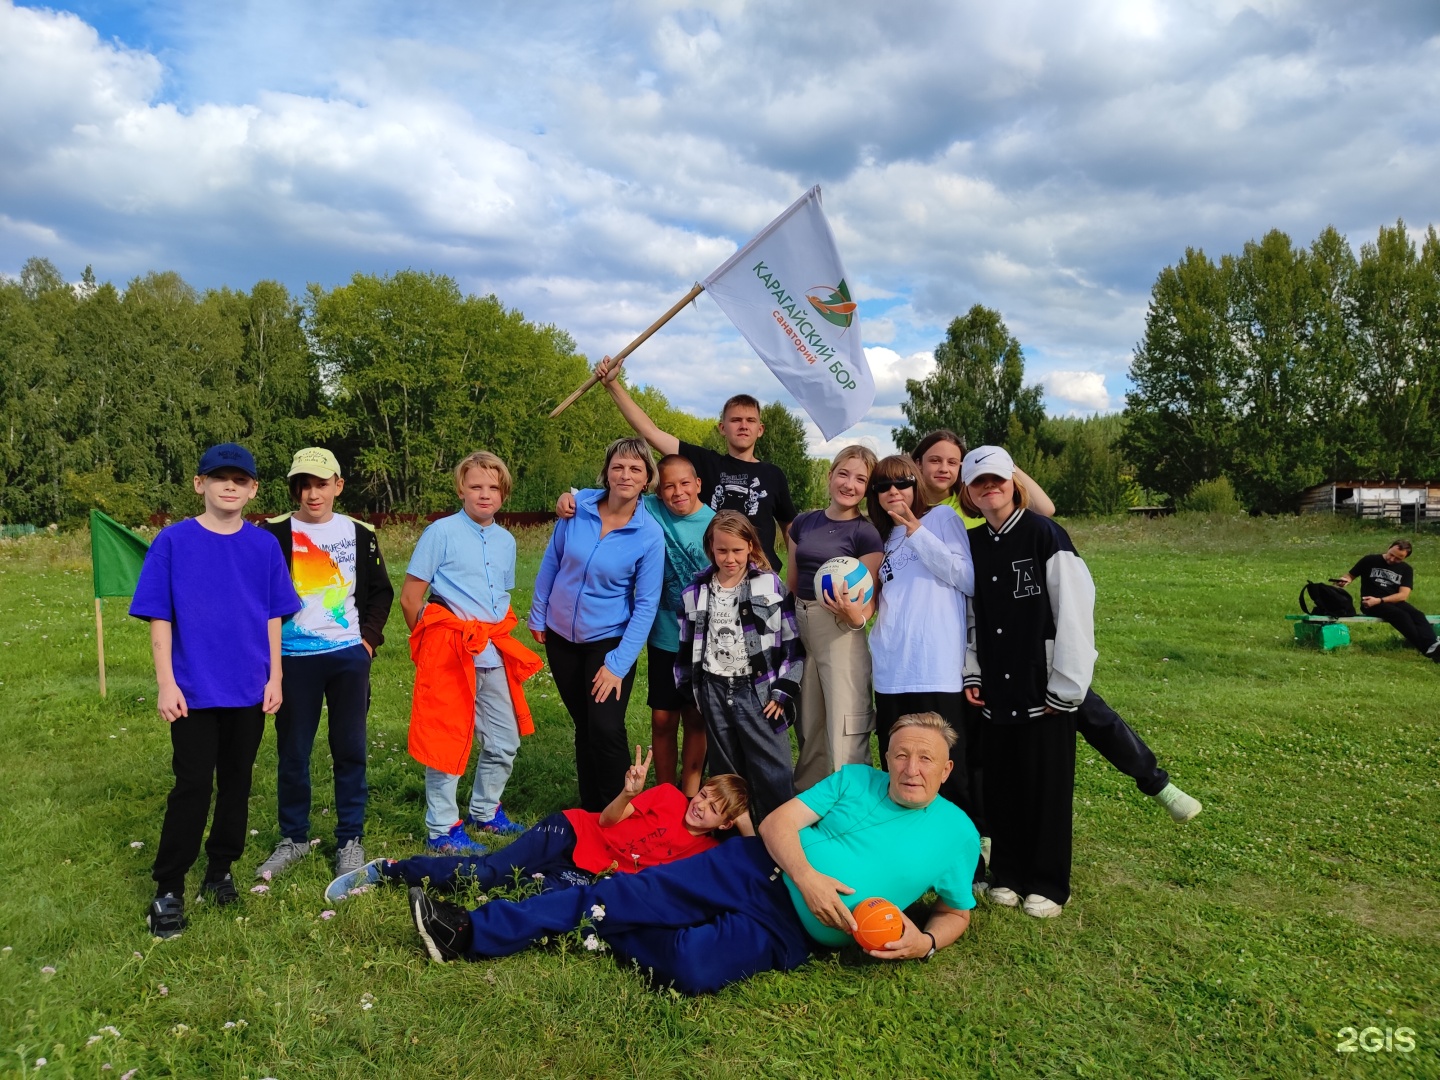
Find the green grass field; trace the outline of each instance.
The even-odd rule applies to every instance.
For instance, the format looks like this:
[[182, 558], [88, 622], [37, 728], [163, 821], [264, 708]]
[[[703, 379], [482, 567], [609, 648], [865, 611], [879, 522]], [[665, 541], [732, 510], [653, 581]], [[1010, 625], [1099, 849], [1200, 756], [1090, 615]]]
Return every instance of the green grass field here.
[[[105, 601], [110, 698], [97, 698], [88, 551], [85, 535], [0, 541], [0, 873], [0, 1074], [53, 1076], [316, 1077], [1185, 1077], [1440, 1076], [1440, 668], [1408, 649], [1388, 626], [1356, 627], [1351, 648], [1327, 655], [1294, 646], [1285, 620], [1305, 579], [1337, 575], [1390, 536], [1319, 519], [1075, 522], [1071, 530], [1099, 585], [1097, 689], [1146, 737], [1179, 784], [1206, 803], [1203, 815], [1182, 828], [1082, 743], [1077, 768], [1074, 898], [1060, 920], [1040, 921], [982, 904], [969, 933], [929, 964], [882, 965], [852, 949], [694, 1001], [652, 991], [607, 956], [556, 948], [492, 963], [433, 965], [420, 948], [399, 889], [349, 899], [327, 920], [320, 892], [332, 875], [327, 751], [317, 747], [315, 831], [321, 851], [259, 896], [244, 891], [254, 867], [276, 842], [273, 737], [268, 734], [256, 769], [250, 848], [237, 868], [243, 903], [223, 911], [192, 907], [191, 929], [173, 942], [153, 942], [141, 921], [169, 776], [166, 727], [156, 716], [145, 626], [124, 616], [125, 600]], [[375, 671], [368, 847], [373, 855], [412, 853], [423, 835], [422, 771], [404, 752], [411, 670], [397, 607]], [[539, 732], [523, 746], [505, 804], [528, 822], [574, 801], [569, 722], [544, 675], [531, 685]], [[1423, 538], [1415, 554], [1418, 605], [1440, 612], [1440, 544]], [[401, 573], [414, 535], [382, 535], [393, 574]], [[1344, 1028], [1367, 1029], [1376, 1051], [1337, 1052]], [[543, 537], [522, 538], [522, 581], [533, 575]], [[630, 710], [634, 739], [649, 741], [642, 692]], [[1414, 1050], [1383, 1046], [1386, 1028], [1413, 1030]]]

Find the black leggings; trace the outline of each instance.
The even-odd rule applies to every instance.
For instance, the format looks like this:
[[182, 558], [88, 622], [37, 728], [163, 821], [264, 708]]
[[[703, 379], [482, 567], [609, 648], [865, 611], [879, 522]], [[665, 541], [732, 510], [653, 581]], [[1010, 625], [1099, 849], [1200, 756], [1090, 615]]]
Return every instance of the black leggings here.
[[601, 812], [623, 788], [626, 770], [633, 764], [625, 724], [626, 712], [635, 677], [634, 665], [625, 673], [618, 699], [612, 694], [603, 704], [596, 702], [591, 687], [595, 675], [603, 665], [606, 654], [620, 644], [619, 636], [586, 643], [571, 642], [547, 626], [545, 645], [547, 657], [558, 692], [575, 725], [575, 758], [581, 808], [593, 812]]

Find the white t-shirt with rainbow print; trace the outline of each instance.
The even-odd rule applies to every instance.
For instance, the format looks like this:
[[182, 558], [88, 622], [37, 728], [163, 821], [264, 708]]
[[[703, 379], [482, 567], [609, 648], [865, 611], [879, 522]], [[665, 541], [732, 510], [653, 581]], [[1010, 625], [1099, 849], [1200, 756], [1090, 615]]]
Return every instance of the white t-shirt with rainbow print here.
[[282, 626], [282, 655], [314, 655], [351, 647], [361, 642], [360, 626], [355, 596], [357, 545], [357, 524], [346, 516], [336, 514], [324, 524], [305, 523], [291, 516], [292, 545], [291, 572], [293, 584], [303, 603], [302, 609]]

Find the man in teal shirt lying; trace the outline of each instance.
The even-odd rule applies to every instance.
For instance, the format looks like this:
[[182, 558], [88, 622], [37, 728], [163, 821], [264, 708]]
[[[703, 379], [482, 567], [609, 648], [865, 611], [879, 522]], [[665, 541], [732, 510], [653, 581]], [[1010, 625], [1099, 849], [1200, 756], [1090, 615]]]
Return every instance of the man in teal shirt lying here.
[[970, 887], [981, 850], [978, 833], [963, 811], [937, 794], [950, 769], [949, 745], [956, 735], [936, 713], [921, 713], [900, 718], [892, 729], [885, 774], [866, 765], [849, 765], [768, 815], [757, 838], [739, 838], [685, 861], [518, 901], [492, 900], [471, 912], [411, 889], [411, 910], [426, 950], [437, 960], [497, 957], [516, 953], [541, 938], [580, 928], [650, 974], [655, 982], [695, 995], [766, 970], [789, 970], [805, 962], [814, 947], [844, 945], [856, 924], [850, 910], [869, 897], [883, 897], [903, 909], [934, 888], [940, 898], [922, 929], [906, 917], [902, 937], [869, 955], [885, 960], [926, 959], [965, 933], [975, 901]]

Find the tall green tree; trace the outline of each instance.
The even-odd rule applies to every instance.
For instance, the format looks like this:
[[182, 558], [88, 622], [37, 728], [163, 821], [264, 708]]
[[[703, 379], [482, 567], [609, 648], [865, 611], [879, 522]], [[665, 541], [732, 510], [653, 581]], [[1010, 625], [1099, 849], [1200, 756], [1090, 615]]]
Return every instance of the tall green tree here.
[[1024, 386], [1024, 361], [1020, 343], [1008, 330], [998, 312], [977, 304], [950, 324], [945, 340], [935, 349], [935, 371], [921, 380], [906, 380], [907, 399], [901, 406], [908, 423], [894, 431], [895, 444], [908, 453], [930, 430], [947, 427], [957, 432], [971, 445], [1002, 444], [1033, 435], [1044, 417], [1041, 385]]
[[1126, 429], [1120, 443], [1122, 451], [1135, 463], [1140, 484], [1178, 498], [1202, 481], [1216, 477], [1228, 463], [1232, 439], [1230, 404], [1239, 381], [1239, 364], [1228, 329], [1229, 269], [1210, 260], [1201, 249], [1187, 249], [1181, 262], [1161, 271], [1153, 288], [1142, 343], [1138, 346], [1129, 372], [1133, 387], [1126, 399]]
[[324, 381], [334, 396], [326, 420], [354, 467], [358, 495], [371, 507], [419, 512], [453, 508], [455, 501], [451, 471], [456, 460], [474, 449], [490, 449], [508, 462], [515, 479], [512, 509], [548, 509], [560, 491], [573, 484], [592, 484], [606, 443], [628, 429], [604, 394], [589, 393], [553, 422], [548, 412], [587, 376], [588, 364], [564, 331], [527, 322], [519, 311], [508, 310], [493, 296], [466, 296], [448, 276], [406, 270], [387, 277], [355, 275], [349, 284], [327, 291], [312, 286], [308, 306], [308, 325]]

